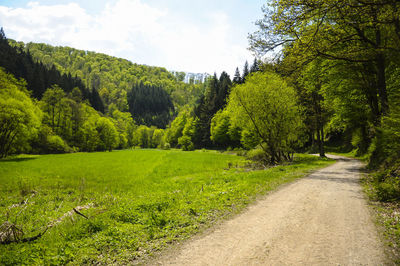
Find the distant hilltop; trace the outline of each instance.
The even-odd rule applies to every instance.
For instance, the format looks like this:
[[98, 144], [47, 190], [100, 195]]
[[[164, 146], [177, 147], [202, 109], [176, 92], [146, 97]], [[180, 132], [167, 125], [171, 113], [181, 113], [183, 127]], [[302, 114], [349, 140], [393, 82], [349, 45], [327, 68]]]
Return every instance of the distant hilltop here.
[[206, 73], [195, 73], [187, 72], [173, 71], [169, 71], [180, 81], [182, 81], [186, 83], [201, 83], [205, 82], [206, 79], [211, 76], [210, 74]]

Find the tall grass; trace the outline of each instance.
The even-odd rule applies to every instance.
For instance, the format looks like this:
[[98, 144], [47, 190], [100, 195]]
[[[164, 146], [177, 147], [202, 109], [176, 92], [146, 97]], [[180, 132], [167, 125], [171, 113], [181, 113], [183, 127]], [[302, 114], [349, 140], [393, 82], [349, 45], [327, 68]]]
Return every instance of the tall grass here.
[[[0, 224], [7, 222], [22, 230], [21, 239], [36, 235], [52, 224], [46, 233], [37, 240], [23, 243], [0, 244], [0, 264], [45, 264], [130, 263], [164, 247], [169, 243], [186, 238], [203, 228], [222, 216], [240, 210], [257, 196], [275, 188], [281, 184], [302, 176], [312, 170], [332, 163], [312, 156], [298, 155], [294, 163], [290, 165], [274, 167], [264, 171], [251, 171], [241, 166], [246, 165], [243, 157], [212, 152], [191, 152], [151, 150], [127, 150], [108, 153], [83, 153], [59, 155], [28, 156], [0, 161]], [[70, 211], [80, 206], [79, 212], [89, 219]]]

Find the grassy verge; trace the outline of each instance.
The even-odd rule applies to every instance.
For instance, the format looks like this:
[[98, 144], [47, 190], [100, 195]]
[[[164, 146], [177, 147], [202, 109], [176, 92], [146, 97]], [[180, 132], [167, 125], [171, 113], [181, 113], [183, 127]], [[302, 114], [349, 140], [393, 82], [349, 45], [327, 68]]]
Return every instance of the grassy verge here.
[[210, 151], [202, 152], [161, 151], [157, 150], [127, 150], [108, 153], [85, 153], [18, 157], [10, 160], [0, 161], [0, 226], [0, 238], [12, 240], [28, 238], [49, 230], [36, 240], [23, 243], [0, 244], [0, 264], [126, 264], [133, 263], [139, 258], [145, 257], [175, 241], [187, 238], [227, 214], [239, 211], [258, 196], [266, 193], [284, 183], [292, 181], [314, 170], [332, 164], [332, 160], [324, 160], [314, 156], [297, 155], [293, 163], [260, 171], [251, 171], [243, 167], [245, 161], [243, 157], [218, 153]]
[[396, 265], [400, 265], [400, 202], [396, 201], [390, 202], [385, 202], [380, 200], [378, 186], [376, 179], [372, 173], [367, 174], [363, 177], [363, 186], [364, 190], [368, 196], [370, 205], [373, 207], [376, 217], [376, 222], [379, 228], [384, 242], [387, 248], [386, 249], [387, 255]]
[[351, 150], [347, 150], [343, 148], [339, 147], [332, 147], [329, 146], [325, 147], [325, 152], [328, 154], [337, 155], [352, 158], [360, 160], [364, 162], [366, 162], [368, 158], [367, 155], [368, 154], [361, 155], [361, 156], [357, 154], [357, 150], [355, 149]]
[[[398, 181], [396, 181], [396, 173], [392, 173], [392, 169], [380, 169], [374, 171], [370, 170], [363, 176], [362, 181], [363, 188], [368, 197], [370, 206], [372, 206], [375, 214], [375, 220], [381, 233], [382, 238], [387, 248], [386, 249], [387, 255], [396, 265], [400, 265], [400, 201], [396, 199], [396, 195], [398, 195]], [[358, 159], [363, 161], [367, 161], [367, 156], [357, 156], [355, 150], [345, 153], [341, 152], [329, 152], [329, 153]], [[384, 178], [388, 181], [383, 182]]]

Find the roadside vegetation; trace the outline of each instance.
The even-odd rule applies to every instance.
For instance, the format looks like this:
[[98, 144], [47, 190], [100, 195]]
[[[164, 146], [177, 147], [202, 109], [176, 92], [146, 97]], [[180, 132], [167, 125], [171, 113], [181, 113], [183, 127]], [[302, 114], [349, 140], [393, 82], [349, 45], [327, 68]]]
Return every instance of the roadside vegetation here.
[[381, 185], [376, 179], [376, 175], [379, 175], [379, 173], [370, 173], [365, 175], [362, 181], [364, 189], [369, 198], [369, 202], [374, 209], [375, 213], [376, 223], [378, 224], [382, 237], [383, 241], [387, 247], [386, 249], [387, 255], [391, 260], [397, 264], [400, 264], [400, 205], [399, 201], [391, 201], [383, 200], [382, 193], [379, 188]]
[[148, 256], [163, 248], [169, 243], [184, 239], [212, 224], [220, 218], [239, 211], [255, 199], [282, 184], [296, 179], [314, 170], [330, 164], [334, 161], [306, 155], [296, 155], [293, 163], [274, 167], [264, 170], [254, 170], [247, 167], [249, 163], [244, 157], [211, 151], [186, 152], [175, 150], [126, 150], [109, 153], [82, 153], [58, 155], [19, 156], [0, 161], [0, 265], [19, 264], [110, 264], [114, 263], [123, 264], [131, 263]]

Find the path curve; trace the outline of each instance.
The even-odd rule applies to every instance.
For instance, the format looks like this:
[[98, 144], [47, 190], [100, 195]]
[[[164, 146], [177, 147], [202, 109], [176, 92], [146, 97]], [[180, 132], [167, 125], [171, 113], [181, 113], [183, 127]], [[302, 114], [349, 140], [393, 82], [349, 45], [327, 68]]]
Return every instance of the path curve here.
[[336, 156], [329, 156], [339, 160], [334, 165], [327, 167], [282, 188], [270, 194], [231, 220], [225, 222], [218, 226], [211, 232], [187, 242], [178, 251], [172, 252], [158, 259], [156, 264], [163, 265], [302, 265], [382, 265], [385, 261], [383, 246], [379, 239], [377, 231], [373, 222], [359, 183], [359, 170], [362, 165], [359, 161]]

